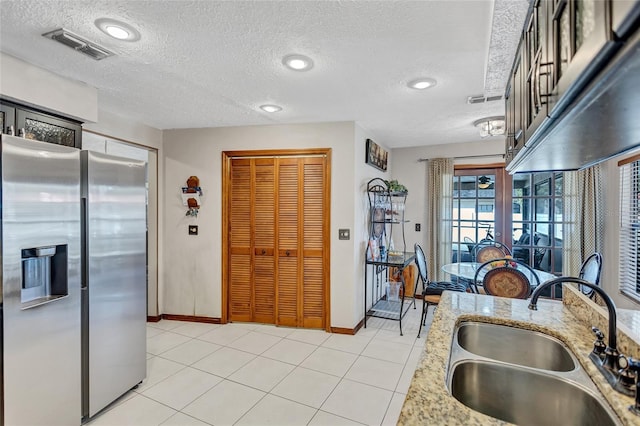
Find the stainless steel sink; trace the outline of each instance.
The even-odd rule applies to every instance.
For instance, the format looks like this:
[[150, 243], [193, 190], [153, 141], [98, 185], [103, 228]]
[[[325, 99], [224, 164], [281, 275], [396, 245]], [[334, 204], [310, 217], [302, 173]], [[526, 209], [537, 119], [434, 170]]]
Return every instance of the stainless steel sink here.
[[568, 372], [576, 368], [577, 362], [568, 349], [561, 341], [545, 334], [529, 330], [520, 329], [503, 325], [474, 322], [464, 322], [459, 325], [456, 335], [457, 342], [463, 349], [476, 355], [500, 361], [539, 369]]
[[466, 360], [450, 367], [449, 384], [452, 396], [465, 405], [484, 414], [518, 425], [568, 425], [595, 426], [618, 425], [619, 422], [611, 411], [595, 393], [566, 379], [535, 370], [499, 363], [475, 360]]

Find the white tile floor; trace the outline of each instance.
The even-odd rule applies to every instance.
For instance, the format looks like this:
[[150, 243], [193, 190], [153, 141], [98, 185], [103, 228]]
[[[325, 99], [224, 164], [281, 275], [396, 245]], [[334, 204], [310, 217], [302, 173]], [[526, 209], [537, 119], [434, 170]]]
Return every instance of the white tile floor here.
[[[277, 327], [250, 323], [216, 325], [162, 320], [147, 326], [148, 371], [146, 380], [136, 389], [127, 393], [90, 422], [90, 426], [197, 425], [308, 425], [322, 426], [347, 425], [395, 425], [416, 366], [424, 346], [425, 330], [420, 339], [416, 338], [420, 315], [420, 304], [416, 310], [411, 309], [403, 320], [404, 337], [399, 335], [398, 322], [370, 317], [366, 329], [362, 329], [354, 336], [331, 334], [323, 331]], [[427, 330], [433, 315], [431, 310], [427, 319]]]

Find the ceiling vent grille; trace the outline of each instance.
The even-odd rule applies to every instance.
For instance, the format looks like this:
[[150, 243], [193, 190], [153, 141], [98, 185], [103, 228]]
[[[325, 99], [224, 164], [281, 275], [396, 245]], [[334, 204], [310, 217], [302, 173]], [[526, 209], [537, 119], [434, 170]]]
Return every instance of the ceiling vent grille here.
[[42, 34], [43, 37], [49, 38], [71, 48], [96, 60], [100, 60], [114, 55], [115, 54], [107, 49], [85, 39], [63, 28], [62, 28]]
[[486, 97], [482, 95], [477, 95], [479, 96], [469, 96], [467, 99], [467, 103], [470, 104], [479, 104], [483, 103], [488, 102], [498, 101], [503, 99], [503, 95], [494, 96], [490, 96]]

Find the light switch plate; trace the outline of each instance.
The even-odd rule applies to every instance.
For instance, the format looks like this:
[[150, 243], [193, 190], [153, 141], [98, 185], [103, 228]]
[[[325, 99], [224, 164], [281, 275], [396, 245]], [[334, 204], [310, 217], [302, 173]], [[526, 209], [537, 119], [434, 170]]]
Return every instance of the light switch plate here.
[[339, 240], [349, 240], [350, 238], [350, 229], [339, 229]]

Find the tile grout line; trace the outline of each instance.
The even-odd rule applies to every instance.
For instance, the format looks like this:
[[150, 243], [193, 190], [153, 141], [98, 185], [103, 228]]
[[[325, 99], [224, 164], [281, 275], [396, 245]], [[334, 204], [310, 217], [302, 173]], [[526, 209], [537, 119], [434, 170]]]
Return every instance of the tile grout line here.
[[[380, 330], [395, 331], [395, 329], [369, 326], [376, 331], [370, 336], [359, 336], [368, 340], [363, 349], [356, 353], [332, 347], [323, 346], [335, 333], [325, 333], [329, 335], [319, 343], [313, 343], [288, 337], [297, 330], [284, 336], [264, 332], [255, 328], [251, 329], [245, 329], [247, 332], [223, 344], [201, 339], [200, 337], [219, 328], [219, 326], [194, 336], [185, 335], [175, 331], [153, 327], [161, 332], [153, 337], [169, 332], [189, 338], [188, 340], [165, 350], [158, 354], [150, 354], [151, 358], [155, 357], [179, 364], [182, 368], [151, 386], [145, 391], [154, 387], [188, 367], [221, 378], [220, 382], [194, 398], [187, 406], [218, 385], [227, 381], [259, 391], [264, 393], [262, 397], [240, 417], [238, 421], [248, 414], [267, 394], [316, 410], [310, 421], [317, 416], [319, 411], [360, 423], [354, 420], [272, 393], [275, 388], [299, 368], [304, 369], [340, 379], [320, 404], [321, 408], [334, 392], [337, 387], [345, 380], [373, 388], [383, 390], [391, 393], [391, 398], [381, 422], [383, 422], [388, 413], [395, 394], [406, 395], [406, 392], [397, 392], [397, 387], [403, 375], [407, 370], [414, 348], [419, 347], [417, 338], [412, 339], [410, 343], [395, 342], [390, 338], [376, 337]], [[233, 380], [228, 378], [259, 357], [293, 366], [292, 370], [276, 383], [266, 392], [262, 390]], [[351, 379], [346, 378], [348, 373], [358, 361], [360, 357], [402, 366], [401, 372], [393, 390], [388, 389]], [[224, 347], [252, 355], [254, 358], [233, 371], [225, 378], [193, 366], [196, 363], [218, 351]], [[304, 362], [317, 352], [319, 348], [336, 351], [354, 356], [354, 360], [349, 365], [342, 376], [302, 366]], [[315, 346], [312, 352], [305, 356], [301, 361], [296, 364], [262, 355], [285, 339], [294, 342]], [[201, 357], [189, 364], [185, 364], [161, 356], [166, 353], [194, 340], [219, 346], [212, 352]], [[374, 340], [379, 344], [386, 344], [393, 345], [400, 344], [409, 347], [409, 352], [403, 363], [399, 363], [386, 359], [382, 359], [363, 354]], [[258, 354], [229, 346], [231, 344], [252, 331], [261, 334], [279, 338], [280, 339]], [[166, 406], [150, 397], [136, 392], [148, 399]], [[168, 406], [173, 410], [193, 418], [194, 417]], [[429, 323], [423, 331], [427, 332], [430, 325]], [[405, 334], [414, 330], [405, 329]]]

